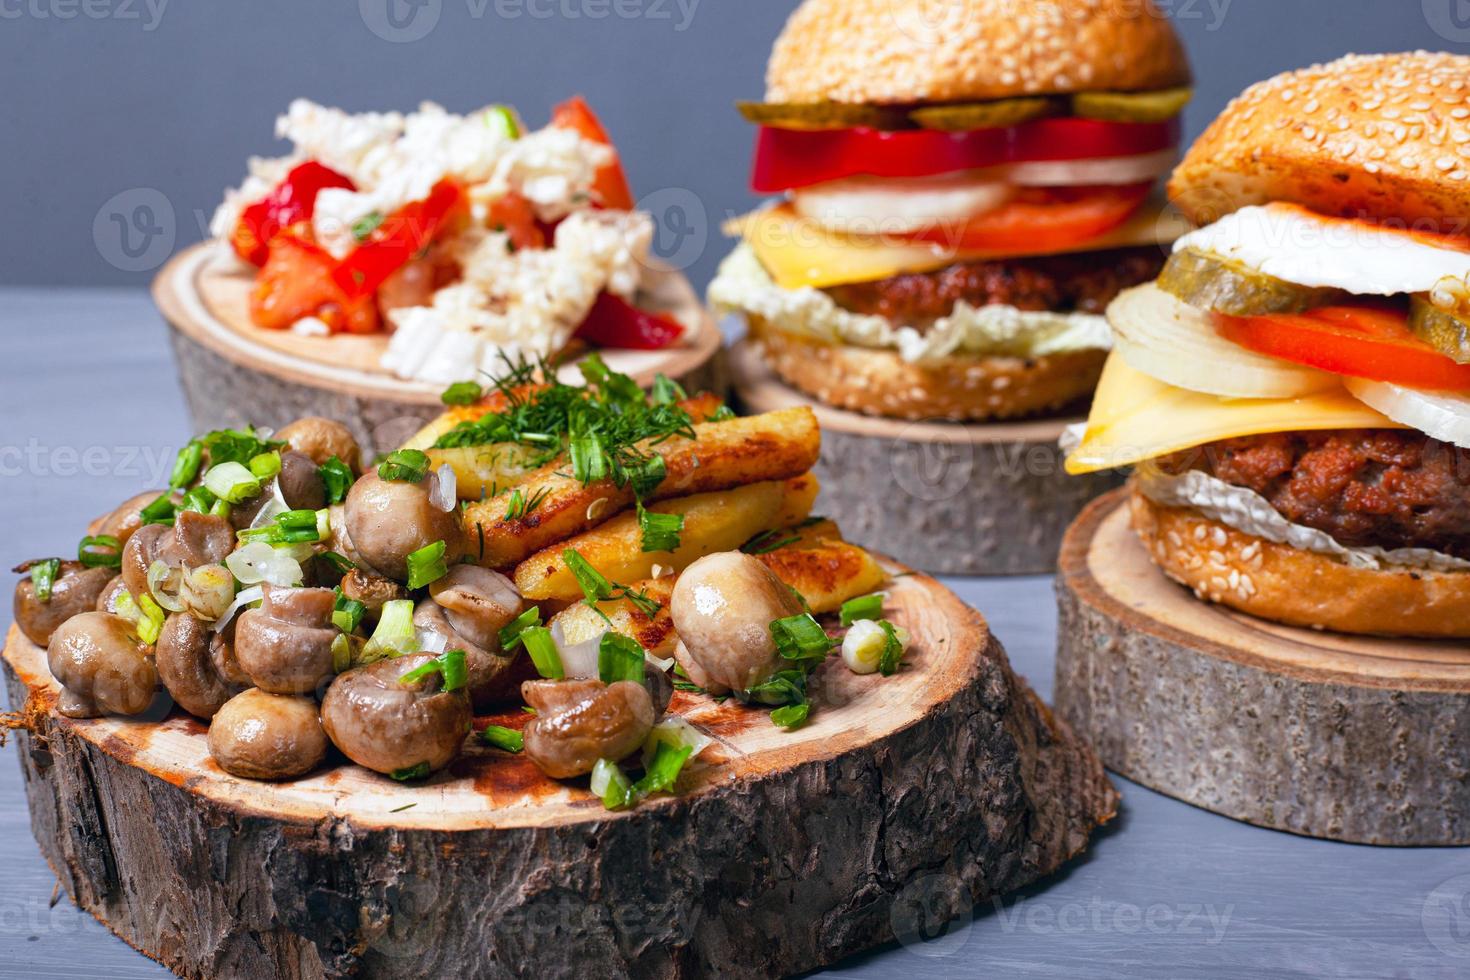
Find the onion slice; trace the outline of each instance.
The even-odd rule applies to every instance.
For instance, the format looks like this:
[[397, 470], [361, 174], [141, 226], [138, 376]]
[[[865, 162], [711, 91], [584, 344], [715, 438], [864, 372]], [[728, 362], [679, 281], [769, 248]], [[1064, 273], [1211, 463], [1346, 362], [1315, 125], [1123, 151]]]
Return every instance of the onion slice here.
[[231, 621], [235, 615], [241, 608], [263, 600], [264, 596], [263, 586], [257, 585], [245, 589], [238, 593], [219, 618], [209, 628], [216, 631], [223, 630]]
[[1365, 404], [1386, 416], [1392, 421], [1417, 430], [1435, 439], [1463, 448], [1470, 448], [1470, 397], [1445, 392], [1423, 392], [1390, 383], [1347, 377], [1345, 384], [1351, 394]]
[[1122, 292], [1107, 309], [1107, 317], [1114, 336], [1116, 350], [1132, 368], [1175, 387], [1228, 398], [1292, 399], [1339, 386], [1339, 376], [1247, 350], [1218, 335], [1211, 314], [1188, 305], [1151, 283]]
[[446, 463], [438, 469], [430, 487], [429, 498], [430, 503], [439, 510], [446, 513], [452, 512], [458, 504], [457, 489], [457, 477], [454, 468]]
[[255, 585], [263, 582], [282, 587], [292, 587], [300, 585], [304, 577], [300, 562], [287, 548], [277, 549], [262, 541], [254, 541], [246, 544], [229, 555], [225, 561], [226, 567], [243, 585]]
[[179, 594], [182, 587], [182, 572], [178, 569], [172, 568], [159, 558], [150, 564], [146, 574], [146, 582], [153, 599], [166, 611], [176, 613], [184, 611], [185, 606]]

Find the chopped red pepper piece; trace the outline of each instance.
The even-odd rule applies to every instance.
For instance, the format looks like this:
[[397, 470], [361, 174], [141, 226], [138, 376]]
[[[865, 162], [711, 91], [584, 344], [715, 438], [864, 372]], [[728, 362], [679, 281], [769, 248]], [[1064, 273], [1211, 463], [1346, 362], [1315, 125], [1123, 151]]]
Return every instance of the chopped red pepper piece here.
[[584, 139], [611, 147], [615, 155], [612, 162], [600, 168], [592, 188], [595, 203], [612, 210], [632, 210], [636, 204], [616, 150], [598, 118], [581, 96], [576, 96], [554, 108], [551, 123], [555, 127], [577, 131]]
[[258, 266], [264, 266], [268, 257], [272, 240], [285, 229], [299, 222], [312, 220], [317, 196], [321, 190], [329, 188], [355, 189], [354, 183], [348, 178], [318, 163], [309, 161], [297, 166], [263, 199], [244, 209], [231, 235], [231, 243], [236, 253], [244, 260]]
[[299, 319], [314, 316], [324, 321], [333, 332], [370, 333], [379, 330], [381, 326], [377, 304], [373, 295], [352, 298], [338, 288], [331, 275], [336, 259], [312, 240], [310, 225], [301, 222], [275, 236], [266, 263], [259, 273], [250, 297], [251, 318], [256, 325], [269, 329], [290, 329]]
[[538, 219], [530, 201], [518, 193], [510, 192], [496, 200], [489, 206], [487, 220], [489, 227], [494, 230], [502, 230], [508, 234], [512, 245], [517, 249], [545, 249], [548, 237], [543, 225]]
[[415, 257], [440, 234], [461, 211], [464, 200], [462, 189], [456, 182], [445, 178], [435, 185], [426, 199], [407, 204], [389, 216], [355, 249], [332, 270], [331, 275], [337, 286], [349, 297], [372, 296], [388, 277]]
[[682, 324], [669, 317], [639, 309], [617, 295], [604, 291], [599, 296], [587, 318], [576, 333], [577, 337], [604, 348], [618, 348], [640, 350], [655, 350], [668, 347], [681, 338], [685, 329]]

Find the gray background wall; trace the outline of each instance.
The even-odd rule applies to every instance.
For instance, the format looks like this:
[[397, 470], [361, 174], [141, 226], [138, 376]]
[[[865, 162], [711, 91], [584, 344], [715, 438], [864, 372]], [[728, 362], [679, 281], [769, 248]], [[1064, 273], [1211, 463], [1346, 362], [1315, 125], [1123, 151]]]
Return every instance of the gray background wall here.
[[[574, 90], [587, 93], [620, 144], [635, 188], [664, 223], [660, 244], [702, 284], [726, 248], [717, 231], [719, 220], [754, 203], [745, 187], [752, 133], [732, 109], [734, 99], [761, 95], [765, 56], [795, 0], [0, 0], [0, 194], [6, 226], [0, 234], [0, 284], [143, 284], [172, 250], [199, 239], [223, 188], [240, 180], [246, 155], [273, 153], [272, 119], [297, 95], [355, 110], [411, 107], [428, 98], [460, 111], [496, 101], [515, 103], [533, 123], [543, 120], [550, 105]], [[1160, 0], [1187, 40], [1201, 81], [1188, 124], [1196, 133], [1229, 98], [1252, 80], [1351, 50], [1470, 49], [1470, 4], [1463, 0]], [[926, 0], [937, 9], [969, 0]]]

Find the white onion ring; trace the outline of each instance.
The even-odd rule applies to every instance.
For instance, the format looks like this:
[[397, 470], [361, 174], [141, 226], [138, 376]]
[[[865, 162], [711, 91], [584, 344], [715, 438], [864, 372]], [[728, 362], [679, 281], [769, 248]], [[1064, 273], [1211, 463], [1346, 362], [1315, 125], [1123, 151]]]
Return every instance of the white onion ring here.
[[441, 511], [447, 513], [452, 512], [457, 505], [457, 477], [453, 467], [446, 463], [437, 470], [431, 482], [429, 493], [429, 500], [432, 505]]
[[300, 562], [286, 549], [277, 549], [261, 541], [254, 541], [246, 544], [229, 555], [225, 561], [227, 568], [242, 584], [251, 585], [266, 583], [282, 587], [294, 587], [300, 585], [304, 577]]
[[1348, 377], [1344, 382], [1350, 393], [1360, 401], [1398, 423], [1417, 430], [1435, 439], [1463, 448], [1470, 448], [1470, 398], [1445, 392], [1423, 392], [1390, 383]]
[[1157, 152], [1123, 157], [1058, 161], [1037, 161], [1008, 165], [1005, 176], [1015, 185], [1040, 187], [1061, 186], [1126, 185], [1152, 180], [1169, 172], [1179, 157], [1177, 149], [1169, 148]]
[[263, 586], [257, 585], [245, 589], [238, 593], [219, 618], [209, 628], [216, 631], [223, 630], [231, 621], [235, 615], [240, 609], [264, 598]]

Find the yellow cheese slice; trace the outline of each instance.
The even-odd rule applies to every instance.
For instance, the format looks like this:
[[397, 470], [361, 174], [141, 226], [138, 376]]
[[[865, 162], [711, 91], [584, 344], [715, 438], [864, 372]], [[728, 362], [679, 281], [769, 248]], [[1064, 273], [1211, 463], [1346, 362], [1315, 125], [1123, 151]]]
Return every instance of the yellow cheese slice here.
[[1174, 387], [1129, 367], [1116, 352], [1109, 359], [1100, 382], [1082, 443], [1068, 458], [1065, 469], [1074, 475], [1133, 465], [1143, 461], [1225, 439], [1276, 432], [1363, 428], [1405, 428], [1353, 398], [1343, 387], [1291, 399], [1228, 399]]
[[823, 230], [808, 219], [800, 218], [789, 203], [763, 209], [727, 223], [726, 233], [744, 238], [777, 284], [783, 289], [822, 288], [851, 283], [879, 280], [904, 273], [928, 271], [956, 263], [1099, 250], [1173, 242], [1193, 227], [1164, 201], [1161, 194], [1153, 196], [1127, 222], [1104, 235], [1063, 248], [1040, 248], [1030, 251], [953, 250], [942, 245], [908, 242], [892, 236], [849, 236]]

